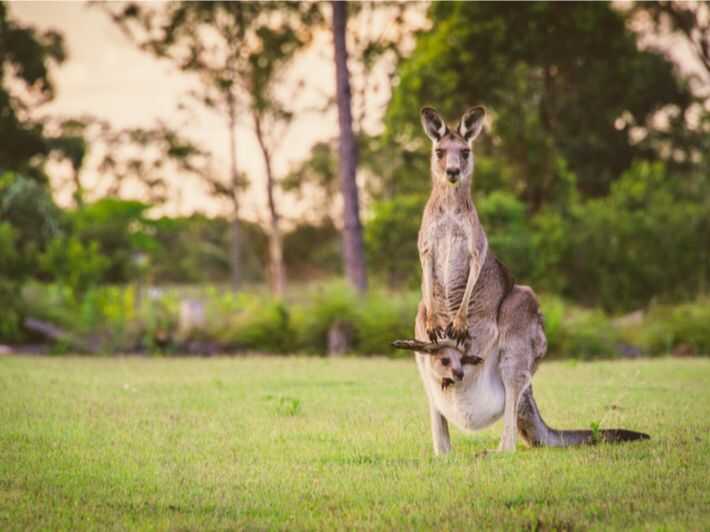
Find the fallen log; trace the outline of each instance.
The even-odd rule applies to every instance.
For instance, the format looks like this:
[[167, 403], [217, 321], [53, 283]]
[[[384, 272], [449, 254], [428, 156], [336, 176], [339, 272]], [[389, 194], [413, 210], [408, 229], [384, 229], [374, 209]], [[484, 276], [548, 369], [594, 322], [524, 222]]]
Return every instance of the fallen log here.
[[63, 342], [78, 350], [91, 353], [96, 352], [96, 348], [89, 343], [69, 332], [53, 324], [30, 317], [24, 319], [24, 326], [29, 329], [54, 340]]

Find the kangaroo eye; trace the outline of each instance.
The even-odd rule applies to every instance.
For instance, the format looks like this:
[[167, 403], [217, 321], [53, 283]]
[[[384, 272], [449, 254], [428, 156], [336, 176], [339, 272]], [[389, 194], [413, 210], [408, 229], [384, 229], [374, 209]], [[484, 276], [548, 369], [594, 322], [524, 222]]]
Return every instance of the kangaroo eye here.
[[443, 158], [444, 154], [445, 154], [444, 150], [440, 149], [437, 149], [435, 152], [438, 159], [439, 157], [439, 159]]
[[441, 364], [444, 366], [448, 366], [450, 362], [450, 359], [448, 358], [442, 358], [441, 360]]
[[464, 150], [462, 150], [461, 154], [463, 159], [467, 159], [468, 158], [470, 154], [470, 150], [466, 149]]

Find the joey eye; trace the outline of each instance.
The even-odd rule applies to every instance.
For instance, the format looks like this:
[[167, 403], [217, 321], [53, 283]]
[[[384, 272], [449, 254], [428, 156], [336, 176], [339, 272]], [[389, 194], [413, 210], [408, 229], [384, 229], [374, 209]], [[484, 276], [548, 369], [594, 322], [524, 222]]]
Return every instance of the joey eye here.
[[461, 155], [464, 160], [468, 158], [470, 154], [470, 150], [466, 149], [464, 150], [462, 150]]
[[444, 157], [445, 151], [441, 149], [437, 149], [435, 152], [438, 159], [440, 159]]
[[448, 366], [450, 362], [450, 359], [448, 358], [442, 358], [441, 360], [441, 364], [444, 366]]

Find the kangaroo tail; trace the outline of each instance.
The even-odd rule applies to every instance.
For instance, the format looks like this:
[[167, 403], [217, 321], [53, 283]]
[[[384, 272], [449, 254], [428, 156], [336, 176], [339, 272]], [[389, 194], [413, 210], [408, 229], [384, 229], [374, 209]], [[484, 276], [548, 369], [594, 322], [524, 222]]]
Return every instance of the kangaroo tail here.
[[550, 427], [543, 420], [532, 394], [532, 387], [528, 386], [521, 396], [518, 408], [518, 428], [523, 438], [532, 446], [565, 447], [603, 442], [614, 443], [650, 439], [649, 435], [643, 433], [622, 429], [576, 430], [557, 430]]

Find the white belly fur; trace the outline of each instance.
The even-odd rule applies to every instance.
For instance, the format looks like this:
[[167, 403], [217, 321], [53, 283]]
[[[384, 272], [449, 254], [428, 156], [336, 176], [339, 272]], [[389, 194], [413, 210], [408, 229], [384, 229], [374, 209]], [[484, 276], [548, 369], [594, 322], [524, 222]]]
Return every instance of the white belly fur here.
[[432, 400], [439, 411], [448, 421], [463, 430], [470, 431], [480, 430], [492, 424], [503, 416], [505, 403], [505, 393], [498, 366], [499, 355], [496, 349], [495, 353], [486, 358], [485, 362], [479, 366], [464, 365], [465, 375], [464, 380], [443, 390], [440, 383], [435, 380], [428, 371], [425, 364], [420, 364], [419, 368]]

